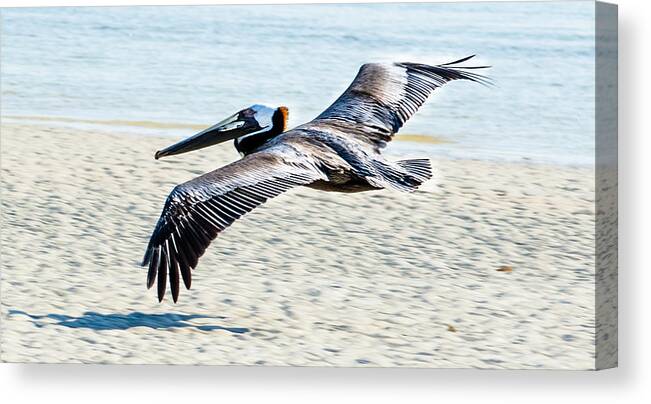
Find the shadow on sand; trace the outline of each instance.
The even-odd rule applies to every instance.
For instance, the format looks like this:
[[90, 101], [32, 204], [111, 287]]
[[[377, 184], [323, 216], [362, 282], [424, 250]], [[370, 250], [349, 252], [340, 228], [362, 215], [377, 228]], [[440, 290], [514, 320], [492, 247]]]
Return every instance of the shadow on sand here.
[[134, 312], [127, 314], [102, 314], [94, 312], [85, 312], [82, 316], [78, 317], [56, 314], [38, 315], [34, 315], [18, 310], [9, 310], [9, 316], [24, 315], [30, 318], [37, 327], [42, 327], [49, 324], [59, 325], [70, 328], [84, 328], [96, 330], [126, 330], [133, 327], [147, 327], [155, 329], [178, 328], [194, 328], [198, 330], [205, 331], [224, 330], [232, 333], [241, 334], [249, 332], [249, 328], [227, 327], [215, 325], [198, 325], [187, 322], [196, 319], [220, 319], [220, 317], [214, 317], [202, 315], [191, 315], [170, 313], [158, 314], [148, 314], [140, 312]]

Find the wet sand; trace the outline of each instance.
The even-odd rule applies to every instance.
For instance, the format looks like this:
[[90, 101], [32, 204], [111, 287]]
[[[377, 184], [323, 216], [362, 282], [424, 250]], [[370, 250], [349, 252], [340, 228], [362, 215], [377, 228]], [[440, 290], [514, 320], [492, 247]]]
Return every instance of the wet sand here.
[[153, 290], [145, 289], [145, 270], [138, 265], [165, 198], [174, 185], [239, 158], [230, 144], [160, 162], [153, 159], [153, 153], [175, 139], [89, 132], [38, 125], [4, 124], [1, 129], [2, 213], [1, 345], [3, 362], [155, 363], [332, 366], [374, 366], [590, 369], [595, 363], [595, 252], [594, 168], [477, 161], [434, 160], [435, 178], [420, 191], [409, 195], [389, 191], [344, 195], [299, 188], [272, 200], [235, 223], [214, 242], [194, 272], [192, 290], [183, 289], [178, 303], [173, 305], [169, 293], [160, 305]]

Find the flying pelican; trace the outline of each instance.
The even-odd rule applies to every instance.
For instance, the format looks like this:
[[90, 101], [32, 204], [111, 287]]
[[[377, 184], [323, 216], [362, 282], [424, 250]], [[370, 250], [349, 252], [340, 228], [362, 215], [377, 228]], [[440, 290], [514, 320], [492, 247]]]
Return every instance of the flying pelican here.
[[490, 66], [458, 66], [475, 55], [452, 62], [433, 66], [414, 63], [364, 64], [351, 84], [337, 100], [314, 120], [286, 132], [288, 109], [282, 106], [275, 108], [255, 104], [189, 138], [156, 152], [155, 159], [200, 149], [233, 139], [235, 147], [243, 157], [239, 160], [177, 186], [170, 193], [148, 244], [142, 266], [148, 266], [147, 287], [151, 288], [158, 277], [157, 288], [159, 302], [164, 298], [168, 273], [173, 300], [177, 301], [179, 293], [179, 271], [187, 290], [191, 285], [191, 272], [213, 239], [242, 215], [293, 187], [306, 186], [320, 190], [338, 192], [358, 192], [390, 188], [407, 192], [413, 191], [432, 176], [430, 161], [426, 159], [388, 161], [381, 154], [381, 149], [426, 100], [433, 90], [452, 80], [467, 80], [487, 84], [489, 79], [468, 70], [485, 68]]

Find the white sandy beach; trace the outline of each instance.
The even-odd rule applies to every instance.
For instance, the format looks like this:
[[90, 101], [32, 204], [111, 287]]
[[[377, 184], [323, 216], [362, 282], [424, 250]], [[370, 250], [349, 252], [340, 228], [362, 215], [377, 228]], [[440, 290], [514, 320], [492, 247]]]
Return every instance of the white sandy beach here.
[[[594, 168], [434, 159], [435, 178], [421, 191], [409, 195], [388, 191], [347, 195], [297, 189], [275, 199], [238, 221], [213, 243], [194, 272], [192, 290], [182, 290], [178, 305], [169, 296], [159, 305], [154, 290], [145, 289], [145, 270], [138, 265], [165, 198], [174, 185], [239, 158], [230, 144], [164, 161], [153, 160], [154, 151], [175, 141], [169, 138], [94, 133], [35, 125], [9, 124], [2, 125], [2, 285], [2, 361], [14, 362], [154, 363], [513, 368], [594, 368], [594, 309], [595, 299]], [[497, 271], [507, 265], [512, 271]]]

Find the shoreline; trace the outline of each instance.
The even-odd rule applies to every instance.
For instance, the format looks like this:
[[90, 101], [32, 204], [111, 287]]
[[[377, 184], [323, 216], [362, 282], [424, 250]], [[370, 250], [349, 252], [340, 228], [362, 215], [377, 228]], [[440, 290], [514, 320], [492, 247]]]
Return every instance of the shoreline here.
[[[32, 126], [43, 129], [52, 128], [68, 129], [96, 134], [131, 136], [150, 138], [180, 139], [191, 135], [211, 125], [203, 124], [138, 120], [94, 119], [51, 116], [0, 115], [0, 126]], [[398, 133], [388, 145], [384, 153], [403, 155], [419, 152], [430, 153], [432, 158], [459, 161], [473, 161], [500, 162], [511, 164], [580, 168], [590, 168], [594, 166], [594, 161], [569, 162], [562, 158], [553, 158], [549, 156], [534, 158], [520, 156], [509, 152], [499, 155], [494, 152], [488, 151], [488, 155], [477, 155], [475, 151], [468, 149], [468, 156], [464, 156], [460, 148], [462, 144], [444, 136], [413, 133]]]

